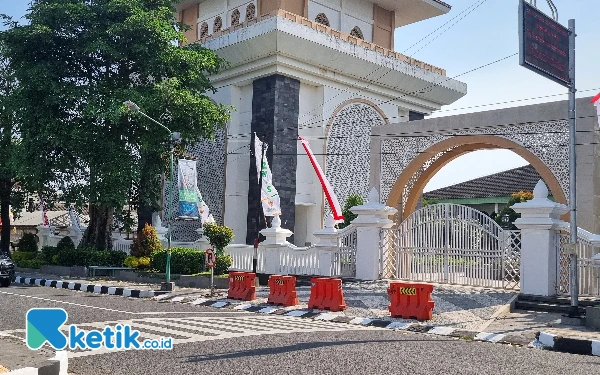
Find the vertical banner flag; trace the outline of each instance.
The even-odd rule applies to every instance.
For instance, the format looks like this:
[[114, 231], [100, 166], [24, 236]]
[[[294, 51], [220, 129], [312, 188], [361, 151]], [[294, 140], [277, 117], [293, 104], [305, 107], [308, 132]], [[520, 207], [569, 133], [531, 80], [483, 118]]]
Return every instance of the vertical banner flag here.
[[200, 191], [197, 186], [198, 205], [197, 203], [197, 205], [199, 214], [201, 221], [202, 224], [207, 223], [209, 220], [209, 214], [210, 216], [209, 208], [203, 199], [201, 195]]
[[254, 136], [255, 156], [258, 179], [260, 180], [262, 174], [261, 200], [264, 216], [270, 216], [281, 215], [280, 198], [277, 191], [272, 183], [272, 173], [266, 159], [266, 144], [263, 151], [263, 142], [261, 142], [255, 134]]
[[338, 222], [344, 220], [344, 216], [342, 215], [342, 211], [337, 197], [316, 159], [313, 153], [310, 148], [308, 141], [302, 137], [298, 137], [302, 144], [319, 179], [325, 194], [328, 202], [333, 212], [334, 220]]
[[600, 124], [600, 93], [594, 97], [591, 101], [596, 107], [598, 119], [599, 126]]
[[198, 192], [199, 190], [197, 184], [197, 172], [196, 161], [192, 160], [180, 159], [178, 161], [178, 179], [179, 201], [179, 217], [186, 219], [198, 219], [199, 215]]
[[45, 204], [41, 195], [40, 193], [39, 197], [40, 203], [40, 208], [42, 212], [42, 220], [43, 226], [49, 226], [49, 222], [45, 208]]

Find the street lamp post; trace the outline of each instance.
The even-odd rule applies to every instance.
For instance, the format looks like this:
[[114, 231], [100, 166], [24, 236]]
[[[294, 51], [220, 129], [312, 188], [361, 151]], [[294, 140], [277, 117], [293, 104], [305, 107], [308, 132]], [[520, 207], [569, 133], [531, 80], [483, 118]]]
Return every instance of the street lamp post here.
[[139, 106], [131, 101], [126, 101], [123, 103], [130, 111], [140, 114], [154, 123], [160, 126], [169, 132], [170, 138], [170, 178], [171, 184], [169, 191], [168, 213], [169, 219], [167, 229], [168, 229], [167, 242], [166, 282], [170, 284], [170, 273], [171, 251], [171, 245], [172, 233], [171, 229], [173, 217], [173, 207], [172, 209], [174, 174], [174, 148], [175, 142], [179, 141], [181, 137], [179, 132], [173, 132], [164, 125], [144, 113], [140, 110]]

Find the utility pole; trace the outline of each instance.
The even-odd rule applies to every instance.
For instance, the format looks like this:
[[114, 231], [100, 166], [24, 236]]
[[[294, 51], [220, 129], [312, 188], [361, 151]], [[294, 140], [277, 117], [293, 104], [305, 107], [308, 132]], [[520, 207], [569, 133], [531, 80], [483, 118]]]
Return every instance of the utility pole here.
[[570, 206], [570, 247], [571, 252], [570, 267], [570, 284], [571, 304], [569, 312], [569, 317], [580, 317], [579, 310], [579, 295], [578, 262], [577, 245], [578, 237], [577, 220], [576, 171], [576, 107], [575, 96], [576, 92], [575, 69], [575, 44], [576, 36], [574, 19], [568, 20], [569, 34], [569, 136], [570, 143], [569, 152], [570, 192], [569, 200]]

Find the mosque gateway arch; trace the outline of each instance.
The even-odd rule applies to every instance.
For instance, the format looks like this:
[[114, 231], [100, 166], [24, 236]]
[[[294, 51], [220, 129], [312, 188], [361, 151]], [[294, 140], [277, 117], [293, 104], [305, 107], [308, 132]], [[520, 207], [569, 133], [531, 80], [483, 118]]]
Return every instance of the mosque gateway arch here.
[[[484, 149], [509, 149], [529, 162], [541, 176], [556, 201], [567, 204], [569, 188], [569, 170], [567, 102], [556, 102], [421, 120], [398, 124], [386, 124], [372, 128], [370, 149], [371, 163], [370, 186], [380, 190], [380, 201], [398, 209], [395, 220], [400, 223], [415, 211], [427, 182], [445, 165], [454, 159], [469, 152]], [[598, 121], [595, 111], [588, 98], [577, 99], [577, 174], [578, 218], [579, 226], [594, 233], [599, 231], [598, 211], [600, 192], [598, 176]]]

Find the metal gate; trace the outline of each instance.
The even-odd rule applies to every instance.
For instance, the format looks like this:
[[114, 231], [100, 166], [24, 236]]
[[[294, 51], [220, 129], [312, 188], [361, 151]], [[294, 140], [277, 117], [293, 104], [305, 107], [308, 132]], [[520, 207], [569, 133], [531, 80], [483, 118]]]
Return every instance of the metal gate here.
[[[600, 258], [593, 258], [597, 252], [597, 244], [590, 240], [592, 234], [579, 229], [578, 234], [578, 241], [576, 249], [578, 257], [578, 274], [579, 294], [583, 296], [600, 297]], [[566, 230], [558, 231], [556, 240], [557, 248], [557, 274], [556, 291], [558, 295], [570, 295], [570, 271], [571, 255], [567, 249], [567, 245], [570, 241], [569, 229], [565, 228]]]
[[394, 278], [421, 281], [514, 289], [519, 289], [520, 271], [520, 231], [504, 230], [492, 219], [483, 213], [470, 207], [453, 204], [438, 204], [428, 206], [416, 211], [397, 227], [383, 230], [380, 245], [380, 272], [382, 278]]

